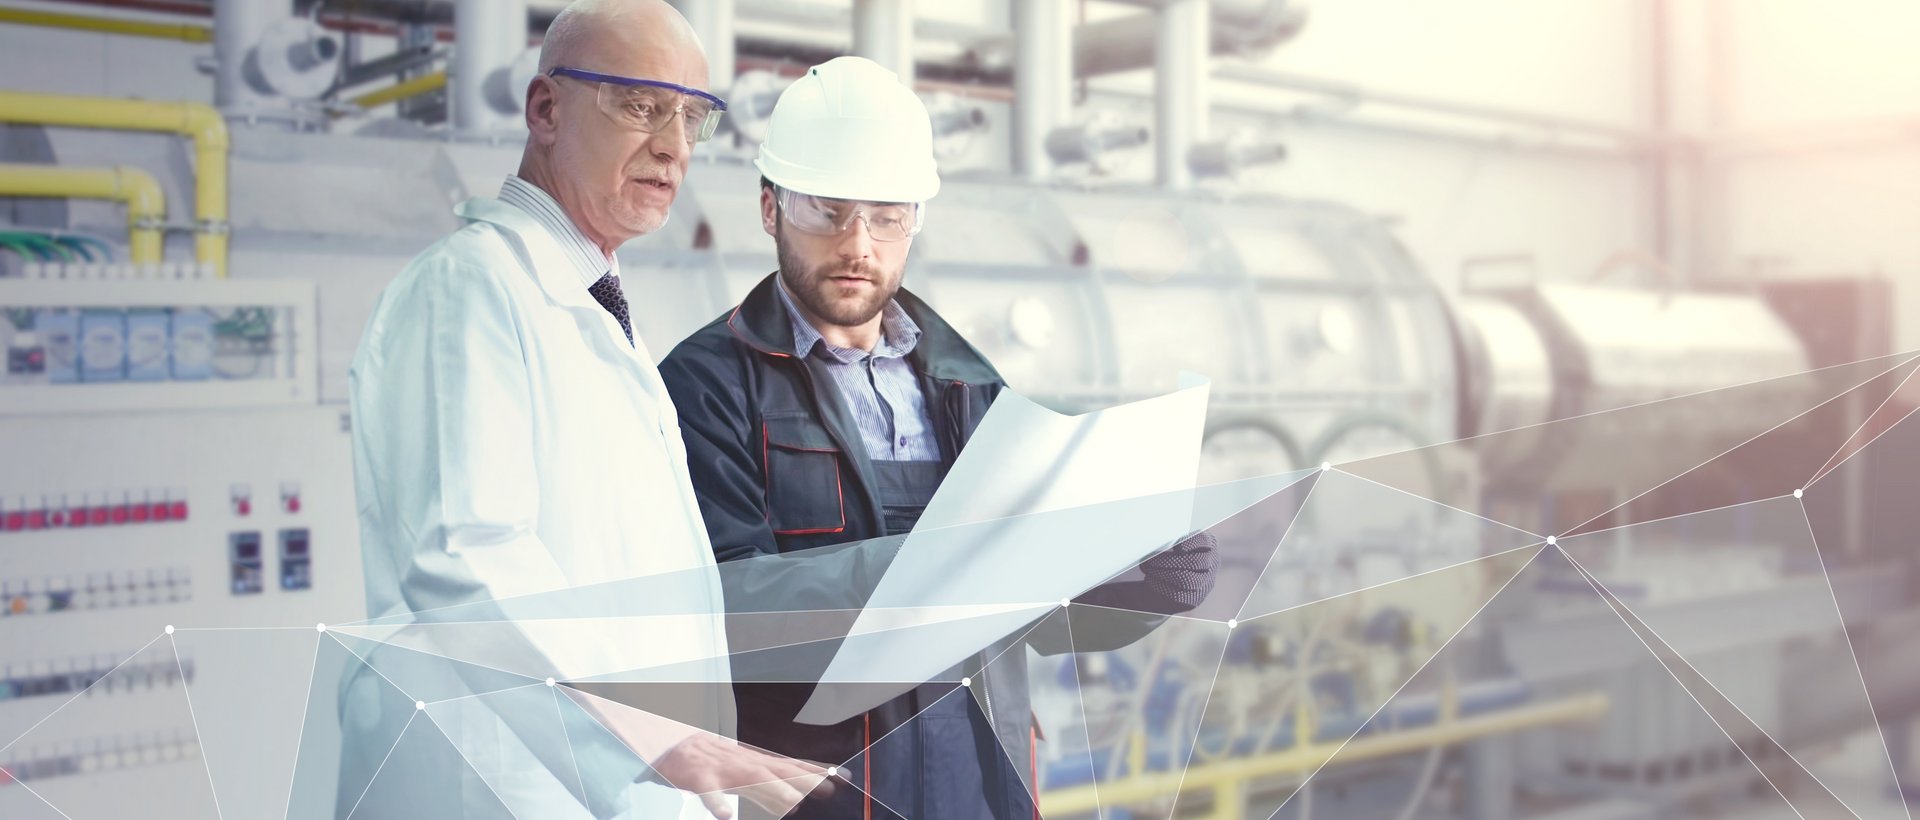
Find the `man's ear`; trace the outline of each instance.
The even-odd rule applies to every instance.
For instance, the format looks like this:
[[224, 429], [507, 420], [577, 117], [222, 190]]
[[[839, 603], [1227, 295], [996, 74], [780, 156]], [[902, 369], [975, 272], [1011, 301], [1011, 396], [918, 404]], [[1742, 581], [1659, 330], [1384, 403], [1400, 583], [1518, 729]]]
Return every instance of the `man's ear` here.
[[558, 131], [557, 96], [557, 82], [549, 77], [541, 75], [533, 78], [527, 89], [526, 96], [525, 119], [531, 138], [541, 144], [552, 144]]
[[762, 186], [760, 200], [763, 229], [770, 237], [777, 237], [778, 221], [778, 203], [773, 188], [769, 186]]

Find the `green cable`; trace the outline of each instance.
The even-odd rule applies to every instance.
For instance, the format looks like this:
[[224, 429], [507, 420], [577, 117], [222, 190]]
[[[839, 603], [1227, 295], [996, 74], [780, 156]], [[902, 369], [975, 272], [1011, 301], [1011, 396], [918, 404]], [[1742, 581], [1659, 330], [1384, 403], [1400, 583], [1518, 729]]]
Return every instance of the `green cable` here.
[[47, 235], [30, 235], [34, 239], [54, 254], [58, 255], [61, 261], [71, 264], [76, 260], [72, 251]]
[[27, 244], [16, 239], [10, 234], [0, 233], [0, 246], [13, 251], [26, 261], [42, 261], [45, 257], [30, 248]]
[[47, 261], [53, 257], [33, 239], [33, 234], [17, 234], [17, 232], [0, 232], [0, 240], [4, 240], [9, 247], [26, 255], [30, 252], [32, 261]]
[[74, 234], [68, 237], [74, 241], [88, 244], [98, 248], [102, 260], [108, 262], [114, 261], [115, 255], [113, 247], [105, 241], [93, 236], [78, 234]]
[[87, 244], [73, 237], [60, 235], [53, 235], [49, 238], [57, 245], [68, 249], [79, 254], [88, 264], [97, 260]]
[[0, 237], [8, 238], [32, 250], [39, 261], [52, 261], [54, 257], [49, 247], [52, 243], [48, 242], [45, 238], [36, 234], [19, 232], [1, 233]]

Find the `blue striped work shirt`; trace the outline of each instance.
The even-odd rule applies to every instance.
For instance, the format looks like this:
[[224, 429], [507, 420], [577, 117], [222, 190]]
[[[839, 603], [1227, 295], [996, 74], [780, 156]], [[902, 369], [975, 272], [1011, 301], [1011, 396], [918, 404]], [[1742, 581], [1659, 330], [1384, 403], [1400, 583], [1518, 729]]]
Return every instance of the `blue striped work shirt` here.
[[882, 310], [882, 339], [871, 352], [834, 346], [800, 313], [782, 281], [775, 287], [793, 325], [794, 349], [800, 355], [822, 361], [850, 410], [870, 459], [877, 461], [938, 461], [940, 453], [919, 381], [905, 357], [916, 347], [922, 331], [896, 302], [890, 300]]
[[581, 232], [575, 223], [546, 191], [515, 175], [509, 175], [501, 188], [499, 199], [525, 211], [539, 223], [557, 240], [585, 287], [590, 288], [604, 275], [611, 273], [617, 278], [619, 274], [617, 259], [607, 254]]

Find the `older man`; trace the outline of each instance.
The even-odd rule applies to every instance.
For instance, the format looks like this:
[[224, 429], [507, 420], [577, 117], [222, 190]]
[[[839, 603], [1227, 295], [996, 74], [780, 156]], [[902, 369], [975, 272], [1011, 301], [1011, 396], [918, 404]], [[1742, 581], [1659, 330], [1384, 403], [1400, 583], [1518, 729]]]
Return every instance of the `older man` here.
[[[821, 778], [821, 769], [741, 747], [719, 734], [732, 722], [719, 586], [685, 463], [677, 415], [648, 352], [633, 334], [614, 250], [664, 223], [695, 144], [711, 136], [725, 103], [703, 90], [708, 64], [686, 20], [660, 0], [582, 0], [555, 18], [525, 102], [529, 138], [518, 174], [507, 178], [497, 198], [471, 198], [455, 210], [468, 224], [417, 257], [381, 295], [351, 370], [356, 474], [370, 615], [403, 620], [436, 656], [383, 645], [353, 667], [345, 686], [339, 815], [378, 816], [654, 817], [732, 815], [731, 791], [778, 810], [790, 805]], [[670, 628], [633, 628], [643, 617], [516, 622], [506, 601], [544, 595], [549, 608], [566, 609], [565, 589], [673, 572], [682, 604]], [[670, 663], [704, 669], [711, 701], [664, 718], [584, 694], [566, 681]], [[516, 673], [559, 688], [513, 686], [487, 669], [510, 656]], [[637, 608], [614, 616], [664, 615]]]

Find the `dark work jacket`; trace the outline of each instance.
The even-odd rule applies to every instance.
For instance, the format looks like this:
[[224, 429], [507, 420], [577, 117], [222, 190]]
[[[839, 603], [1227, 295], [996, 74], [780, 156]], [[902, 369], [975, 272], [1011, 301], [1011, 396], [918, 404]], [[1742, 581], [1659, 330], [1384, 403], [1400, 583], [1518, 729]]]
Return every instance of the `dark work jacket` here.
[[[684, 430], [693, 485], [721, 571], [730, 613], [860, 608], [891, 556], [876, 477], [853, 418], [821, 361], [796, 355], [790, 316], [779, 300], [775, 274], [761, 281], [738, 306], [681, 342], [659, 366]], [[1030, 817], [1033, 804], [1025, 786], [1007, 766], [1031, 767], [1035, 730], [1027, 689], [1025, 644], [1044, 654], [1118, 648], [1074, 645], [1064, 629], [1041, 627], [987, 648], [960, 670], [971, 675], [975, 694], [1000, 748], [981, 740], [976, 766], [933, 765], [916, 749], [903, 754], [876, 747], [872, 767], [921, 766], [919, 793], [893, 808], [912, 817], [945, 818], [941, 803], [957, 788], [985, 794], [994, 817]], [[831, 765], [847, 761], [914, 715], [913, 692], [842, 723], [823, 727], [792, 722], [814, 687], [804, 683], [756, 683], [741, 672], [743, 641], [735, 640], [736, 696], [742, 742]], [[917, 375], [946, 467], [951, 465], [1005, 384], [985, 358], [921, 300], [903, 289], [894, 298], [923, 333], [907, 361]], [[1163, 619], [1143, 614], [1136, 638]], [[815, 548], [879, 539], [842, 552]], [[823, 650], [810, 669], [822, 672], [829, 651]], [[868, 761], [862, 757], [850, 766], [858, 779]], [[876, 804], [873, 817], [889, 814]]]

